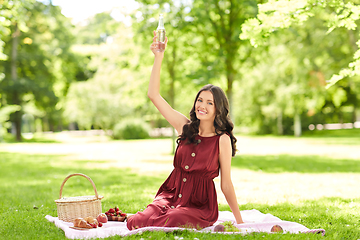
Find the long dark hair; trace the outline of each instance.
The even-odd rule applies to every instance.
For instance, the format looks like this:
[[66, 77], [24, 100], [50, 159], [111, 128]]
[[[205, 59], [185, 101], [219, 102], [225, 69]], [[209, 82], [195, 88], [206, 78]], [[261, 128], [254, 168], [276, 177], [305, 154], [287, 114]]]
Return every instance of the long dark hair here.
[[202, 91], [210, 91], [213, 95], [216, 113], [214, 121], [215, 132], [218, 136], [226, 133], [230, 136], [231, 140], [232, 150], [232, 156], [235, 156], [236, 150], [236, 143], [237, 139], [233, 135], [232, 131], [234, 127], [229, 115], [229, 103], [227, 98], [223, 90], [219, 87], [215, 86], [211, 84], [208, 84], [201, 88], [197, 94], [192, 108], [190, 112], [190, 122], [184, 125], [183, 128], [182, 134], [178, 137], [177, 142], [178, 143], [183, 140], [187, 139], [187, 143], [192, 144], [190, 143], [197, 144], [195, 137], [198, 135], [199, 131], [200, 120], [196, 116], [195, 110], [195, 105], [197, 100], [199, 96]]

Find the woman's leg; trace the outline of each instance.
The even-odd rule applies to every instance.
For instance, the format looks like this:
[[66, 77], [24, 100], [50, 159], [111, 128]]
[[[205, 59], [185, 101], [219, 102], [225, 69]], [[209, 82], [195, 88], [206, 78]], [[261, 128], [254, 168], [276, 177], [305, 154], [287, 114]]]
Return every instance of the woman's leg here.
[[134, 229], [153, 225], [153, 217], [159, 215], [159, 208], [155, 205], [153, 204], [149, 204], [146, 209], [142, 212], [138, 212], [127, 219], [127, 227], [129, 230], [133, 230]]

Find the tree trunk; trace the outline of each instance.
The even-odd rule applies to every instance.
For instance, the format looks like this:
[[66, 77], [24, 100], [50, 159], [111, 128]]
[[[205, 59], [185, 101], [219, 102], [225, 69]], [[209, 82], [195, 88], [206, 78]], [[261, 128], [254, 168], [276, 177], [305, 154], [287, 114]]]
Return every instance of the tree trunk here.
[[234, 59], [233, 58], [229, 59], [231, 57], [229, 56], [227, 57], [226, 66], [227, 85], [227, 89], [226, 92], [229, 103], [230, 113], [230, 117], [233, 122], [235, 122], [234, 116], [233, 103], [233, 85], [235, 73], [235, 71], [233, 68], [233, 63]]
[[[17, 59], [19, 39], [20, 31], [17, 25], [17, 23], [15, 23], [14, 28], [14, 32], [12, 35], [12, 41], [11, 62], [11, 77], [14, 84], [16, 87], [17, 79]], [[21, 133], [22, 113], [21, 108], [20, 110], [15, 112], [14, 115], [14, 122], [16, 130], [16, 140], [18, 141], [22, 141]], [[16, 88], [14, 88], [13, 91], [13, 104], [21, 106], [21, 100], [18, 92]]]
[[232, 86], [232, 82], [230, 83], [229, 79], [228, 82], [228, 88], [226, 92], [228, 98], [230, 110], [230, 117], [233, 122], [235, 122], [234, 116], [233, 105], [233, 97]]
[[357, 107], [355, 103], [354, 106], [352, 114], [352, 123], [355, 123], [357, 120]]
[[294, 117], [294, 136], [296, 137], [300, 137], [302, 135], [301, 122], [301, 117], [299, 113], [296, 113]]
[[283, 135], [283, 131], [282, 116], [282, 112], [281, 110], [278, 114], [277, 121], [277, 131], [278, 135]]
[[339, 120], [339, 121], [342, 125], [344, 122], [343, 113], [341, 109], [340, 108], [338, 116]]

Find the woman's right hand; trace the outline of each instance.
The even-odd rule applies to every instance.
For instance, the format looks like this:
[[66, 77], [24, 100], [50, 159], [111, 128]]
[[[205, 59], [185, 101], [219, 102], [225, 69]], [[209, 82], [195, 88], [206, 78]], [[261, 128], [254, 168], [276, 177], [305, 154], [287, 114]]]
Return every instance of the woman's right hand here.
[[153, 36], [153, 41], [150, 47], [151, 50], [155, 56], [155, 57], [159, 55], [162, 55], [163, 56], [165, 50], [167, 45], [168, 40], [166, 36], [165, 39], [165, 43], [164, 50], [160, 51], [159, 48], [159, 44], [163, 44], [158, 42], [157, 41], [156, 31], [153, 31], [154, 37]]

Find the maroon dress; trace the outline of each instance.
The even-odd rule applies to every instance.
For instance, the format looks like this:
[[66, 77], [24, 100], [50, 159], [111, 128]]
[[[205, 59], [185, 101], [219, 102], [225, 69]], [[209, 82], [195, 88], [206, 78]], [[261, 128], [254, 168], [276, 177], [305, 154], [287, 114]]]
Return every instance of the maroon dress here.
[[219, 141], [220, 135], [216, 135], [211, 137], [206, 137], [196, 136], [197, 144], [187, 144], [186, 140], [179, 143], [174, 156], [174, 169], [158, 191], [154, 200], [143, 212], [139, 212], [128, 219], [127, 226], [129, 230], [140, 227], [152, 226], [169, 227], [189, 227], [202, 228], [210, 226], [218, 219], [218, 208], [216, 191], [213, 179], [219, 175]]

